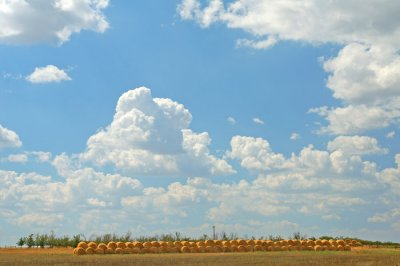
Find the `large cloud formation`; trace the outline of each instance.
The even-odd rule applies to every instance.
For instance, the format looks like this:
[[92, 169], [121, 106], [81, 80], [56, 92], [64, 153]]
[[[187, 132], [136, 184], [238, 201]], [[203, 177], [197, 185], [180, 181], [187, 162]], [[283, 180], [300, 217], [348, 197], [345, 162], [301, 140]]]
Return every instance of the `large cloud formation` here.
[[9, 44], [25, 44], [49, 42], [56, 42], [60, 44], [69, 40], [72, 33], [78, 33], [83, 30], [91, 30], [103, 33], [109, 26], [107, 20], [102, 12], [108, 5], [108, 0], [44, 0], [31, 1], [19, 0], [0, 0], [0, 43]]
[[126, 173], [141, 175], [175, 175], [185, 176], [230, 174], [234, 172], [233, 168], [224, 160], [211, 155], [208, 147], [211, 141], [208, 133], [196, 133], [188, 128], [192, 118], [191, 114], [183, 105], [168, 99], [152, 98], [150, 89], [142, 87], [126, 92], [119, 98], [113, 120], [109, 126], [90, 137], [87, 143], [87, 149], [81, 156], [82, 161], [88, 161], [100, 166], [111, 165], [117, 169]]
[[332, 91], [334, 97], [342, 101], [343, 106], [329, 108], [325, 107], [311, 110], [322, 116], [329, 123], [320, 129], [319, 133], [340, 134], [355, 134], [379, 128], [384, 128], [394, 124], [398, 125], [400, 117], [400, 58], [397, 51], [400, 47], [400, 24], [397, 15], [400, 11], [400, 2], [387, 0], [378, 2], [372, 0], [366, 1], [353, 0], [349, 1], [324, 1], [310, 0], [296, 1], [262, 0], [258, 1], [246, 0], [225, 1], [221, 0], [202, 1], [198, 0], [183, 0], [178, 7], [178, 12], [183, 19], [196, 21], [201, 27], [208, 27], [215, 23], [222, 23], [232, 29], [241, 29], [253, 36], [254, 40], [241, 39], [237, 41], [240, 47], [246, 44], [251, 47], [261, 49], [270, 47], [279, 41], [299, 41], [313, 44], [334, 43], [344, 45], [336, 58], [325, 59], [324, 68], [329, 75], [327, 85]]

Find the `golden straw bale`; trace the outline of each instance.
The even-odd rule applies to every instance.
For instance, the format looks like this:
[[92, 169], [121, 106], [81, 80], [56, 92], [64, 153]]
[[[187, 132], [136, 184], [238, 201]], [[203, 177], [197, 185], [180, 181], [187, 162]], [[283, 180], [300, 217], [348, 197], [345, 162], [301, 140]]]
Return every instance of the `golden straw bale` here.
[[274, 251], [274, 247], [272, 246], [266, 246], [266, 251]]
[[289, 240], [281, 240], [282, 247], [283, 246], [287, 246], [289, 244]]
[[213, 240], [206, 240], [205, 242], [206, 246], [214, 246], [215, 244]]
[[98, 248], [102, 248], [100, 249], [106, 250], [107, 249], [107, 245], [103, 244], [105, 243], [101, 243], [96, 247]]
[[192, 247], [197, 247], [196, 242], [191, 242], [193, 241], [189, 242], [191, 248]]
[[245, 246], [247, 244], [245, 240], [239, 239], [238, 241], [238, 245], [242, 245]]
[[112, 241], [107, 244], [107, 248], [110, 248], [114, 250], [118, 247], [117, 246], [115, 242]]
[[180, 250], [182, 253], [189, 253], [190, 252], [190, 248], [187, 246], [182, 246]]
[[322, 245], [322, 240], [319, 239], [315, 241], [315, 245], [323, 246]]
[[95, 250], [97, 248], [97, 244], [94, 242], [89, 242], [88, 245], [88, 247], [90, 247]]
[[180, 241], [175, 241], [174, 244], [174, 246], [180, 250], [183, 245], [182, 244]]
[[161, 246], [167, 247], [168, 246], [167, 242], [163, 241], [158, 241], [158, 242], [161, 248]]
[[247, 240], [246, 243], [246, 245], [250, 245], [254, 246], [255, 245], [255, 241], [253, 240]]
[[88, 247], [85, 251], [87, 255], [88, 254], [91, 255], [95, 253], [95, 251], [92, 247]]
[[190, 243], [187, 241], [181, 241], [182, 246], [185, 246], [190, 247]]
[[308, 240], [307, 242], [307, 246], [315, 246], [316, 245], [315, 241], [311, 240]]
[[218, 246], [222, 246], [222, 241], [218, 240], [214, 240], [214, 244]]
[[282, 243], [279, 241], [275, 241], [277, 242], [273, 242], [274, 247], [278, 247], [282, 246]]
[[255, 253], [256, 252], [263, 251], [263, 247], [260, 245], [255, 245], [254, 248]]
[[170, 241], [168, 241], [167, 244], [168, 247], [175, 247], [174, 242]]
[[117, 247], [115, 250], [115, 254], [124, 254], [123, 248], [121, 248]]
[[85, 249], [82, 248], [82, 247], [78, 247], [74, 249], [73, 254], [78, 255], [84, 255], [86, 254]]
[[288, 239], [290, 240], [287, 240], [287, 244], [293, 246], [294, 245], [294, 241], [292, 239]]
[[337, 251], [344, 251], [344, 246], [340, 245], [337, 246]]
[[309, 245], [308, 244], [308, 241], [306, 240], [301, 240], [300, 243], [300, 245], [305, 246]]
[[307, 246], [307, 250], [309, 251], [313, 251], [314, 250], [314, 246]]
[[116, 243], [117, 247], [117, 248], [121, 248], [122, 249], [126, 248], [126, 246], [124, 242], [118, 242]]
[[222, 241], [222, 246], [225, 246], [230, 247], [231, 245], [230, 241]]
[[152, 246], [151, 242], [147, 242], [149, 241], [143, 243], [143, 247], [146, 248], [150, 249]]
[[104, 254], [104, 250], [100, 248], [96, 248], [95, 250], [95, 254]]
[[157, 254], [155, 253], [159, 253], [159, 248], [154, 246], [153, 245], [150, 249], [150, 253]]
[[349, 245], [345, 245], [344, 247], [344, 251], [351, 251], [351, 247]]
[[346, 244], [349, 244], [353, 241], [351, 239], [345, 239]]
[[198, 246], [197, 249], [199, 253], [203, 253], [206, 252], [206, 248], [203, 246]]
[[158, 241], [152, 241], [151, 243], [152, 247], [158, 247], [156, 248], [160, 247], [160, 245]]
[[133, 244], [134, 248], [139, 248], [139, 249], [143, 248], [143, 243], [139, 241], [134, 241]]
[[214, 248], [214, 252], [220, 253], [223, 252], [222, 247], [219, 245], [215, 245]]
[[115, 254], [115, 253], [114, 249], [110, 248], [108, 248], [105, 250], [105, 254]]
[[238, 248], [238, 252], [247, 252], [246, 246], [242, 245], [239, 245]]
[[314, 248], [315, 251], [322, 251], [322, 246], [318, 245], [315, 245]]
[[146, 254], [151, 253], [151, 252], [149, 247], [145, 247], [141, 249], [141, 253], [142, 253]]
[[263, 241], [261, 240], [255, 240], [255, 245], [259, 245], [262, 246], [263, 245]]
[[291, 245], [288, 245], [287, 248], [288, 251], [292, 251], [295, 250], [295, 247]]
[[341, 239], [337, 241], [338, 245], [344, 246], [345, 245], [345, 241], [344, 241]]
[[196, 247], [189, 247], [190, 251], [190, 253], [198, 253], [198, 248]]
[[230, 246], [223, 246], [222, 248], [222, 252], [231, 252], [231, 250]]
[[197, 247], [205, 247], [206, 245], [204, 241], [199, 241], [196, 243]]
[[355, 246], [362, 246], [362, 243], [357, 241]]
[[285, 246], [281, 246], [281, 251], [288, 251], [288, 246], [284, 245]]
[[128, 247], [124, 249], [124, 253], [127, 254], [133, 254], [134, 253], [133, 250], [135, 248], [130, 248]]
[[236, 240], [232, 240], [230, 241], [231, 247], [233, 245], [238, 246], [239, 244], [240, 243]]
[[133, 249], [132, 247], [132, 252], [133, 254], [137, 254], [141, 253], [141, 249], [136, 247], [134, 247]]
[[336, 247], [333, 245], [332, 245], [328, 247], [328, 250], [331, 251], [336, 251]]
[[253, 252], [253, 246], [251, 245], [245, 245], [247, 253], [248, 252]]
[[238, 247], [239, 246], [235, 245], [232, 244], [230, 248], [232, 252], [238, 252]]
[[205, 248], [205, 252], [210, 253], [214, 252], [214, 247], [212, 246], [206, 246]]
[[88, 247], [88, 244], [87, 243], [82, 241], [83, 242], [79, 242], [77, 246], [79, 248], [83, 248], [85, 251]]
[[127, 248], [134, 248], [134, 244], [131, 242], [125, 242], [126, 249]]
[[168, 247], [164, 246], [160, 246], [159, 249], [159, 253], [167, 253], [168, 251]]
[[329, 241], [324, 239], [325, 240], [321, 240], [322, 245], [325, 246], [329, 246], [330, 244], [330, 242]]
[[167, 249], [168, 253], [177, 253], [178, 251], [179, 250], [175, 247], [168, 247]]

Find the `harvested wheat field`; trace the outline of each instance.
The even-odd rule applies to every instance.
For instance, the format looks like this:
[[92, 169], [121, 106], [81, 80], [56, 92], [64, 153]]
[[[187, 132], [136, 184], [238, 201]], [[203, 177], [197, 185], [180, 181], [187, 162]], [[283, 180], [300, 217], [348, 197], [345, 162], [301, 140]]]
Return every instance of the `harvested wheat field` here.
[[20, 248], [10, 249], [0, 249], [0, 265], [83, 265], [173, 265], [282, 265], [357, 265], [361, 266], [366, 265], [400, 265], [400, 249], [382, 248], [354, 247], [351, 252], [340, 252], [327, 250], [318, 252], [313, 252], [305, 250], [265, 252], [244, 252], [190, 253], [124, 254], [97, 254], [82, 256], [72, 255], [73, 248], [33, 249]]

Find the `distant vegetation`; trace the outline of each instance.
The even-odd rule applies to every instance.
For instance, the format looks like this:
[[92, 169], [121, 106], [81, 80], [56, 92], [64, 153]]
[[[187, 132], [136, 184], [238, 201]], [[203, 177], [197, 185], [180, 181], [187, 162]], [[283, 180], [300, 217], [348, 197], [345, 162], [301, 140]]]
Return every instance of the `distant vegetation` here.
[[[25, 237], [21, 237], [16, 244], [20, 247], [36, 248], [53, 247], [76, 247], [80, 241], [92, 241], [98, 243], [107, 243], [111, 241], [118, 242], [127, 242], [138, 241], [142, 242], [153, 241], [203, 241], [213, 238], [205, 234], [198, 238], [194, 238], [183, 236], [180, 232], [150, 236], [143, 236], [133, 237], [132, 233], [128, 232], [122, 235], [113, 234], [91, 235], [88, 239], [82, 234], [74, 235], [71, 237], [67, 235], [57, 237], [53, 231], [48, 234], [31, 234]], [[324, 239], [328, 240], [333, 239], [337, 240], [342, 239], [352, 239], [357, 241], [364, 245], [400, 248], [400, 243], [390, 242], [373, 241], [350, 237], [342, 237], [322, 236], [317, 239]], [[237, 234], [233, 233], [228, 234], [224, 232], [216, 234], [216, 239], [223, 240], [246, 239], [254, 239], [278, 241], [285, 239], [283, 237], [271, 235], [257, 238], [253, 236], [249, 237], [246, 235], [240, 238]], [[296, 232], [287, 238], [292, 239], [301, 240], [306, 239], [315, 240], [318, 238], [312, 237], [307, 237], [307, 235], [303, 235], [298, 232]]]

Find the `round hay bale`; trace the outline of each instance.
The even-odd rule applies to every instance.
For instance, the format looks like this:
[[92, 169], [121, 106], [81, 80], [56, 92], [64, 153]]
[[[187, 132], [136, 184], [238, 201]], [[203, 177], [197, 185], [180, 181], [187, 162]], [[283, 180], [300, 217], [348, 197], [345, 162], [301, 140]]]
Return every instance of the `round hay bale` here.
[[97, 248], [102, 248], [100, 249], [106, 250], [107, 249], [107, 245], [103, 243], [99, 243], [101, 244], [98, 244]]
[[231, 245], [230, 241], [222, 241], [222, 246], [225, 246], [230, 247]]
[[86, 254], [91, 255], [95, 253], [95, 250], [91, 247], [89, 247], [85, 250]]
[[315, 245], [323, 246], [322, 245], [322, 240], [319, 239], [315, 241]]
[[88, 247], [88, 244], [87, 243], [82, 241], [83, 242], [79, 242], [77, 246], [79, 248], [83, 248], [85, 251]]
[[231, 247], [233, 245], [238, 246], [239, 244], [240, 243], [236, 240], [232, 240], [230, 241]]
[[231, 252], [238, 252], [238, 246], [236, 245], [231, 245], [230, 248]]
[[82, 247], [78, 247], [74, 249], [73, 254], [78, 255], [84, 255], [86, 254], [85, 249], [82, 248]]
[[291, 246], [295, 245], [294, 244], [294, 241], [292, 239], [288, 239], [290, 240], [287, 240], [287, 244]]
[[322, 245], [325, 246], [330, 246], [330, 242], [329, 241], [324, 239], [325, 240], [321, 240]]
[[205, 242], [206, 246], [214, 246], [215, 244], [213, 240], [206, 240]]
[[149, 241], [143, 243], [143, 247], [146, 248], [150, 249], [152, 246], [151, 242], [147, 242]]
[[238, 242], [238, 246], [243, 245], [241, 246], [245, 246], [247, 244], [245, 240], [239, 239]]
[[197, 247], [196, 242], [191, 241], [190, 243], [189, 241], [190, 247]]
[[97, 248], [97, 244], [94, 242], [89, 242], [88, 245], [88, 247], [90, 247], [95, 250]]
[[174, 242], [170, 241], [168, 241], [167, 244], [168, 247], [175, 247], [174, 244]]
[[199, 241], [196, 243], [197, 247], [206, 247], [206, 245], [204, 241]]
[[284, 245], [286, 246], [281, 246], [281, 251], [288, 251], [288, 246]]
[[249, 252], [253, 252], [253, 247], [255, 246], [249, 245], [244, 246], [246, 247], [246, 251]]
[[255, 245], [254, 247], [254, 251], [257, 252], [263, 251], [263, 247], [260, 245]]
[[141, 249], [141, 253], [146, 254], [151, 253], [151, 252], [149, 247], [145, 247]]
[[214, 252], [219, 253], [223, 252], [223, 250], [221, 246], [219, 245], [215, 245], [214, 248]]
[[322, 246], [318, 245], [315, 245], [314, 248], [315, 251], [322, 251]]
[[117, 247], [116, 243], [112, 241], [107, 244], [107, 248], [109, 248], [115, 250]]
[[135, 254], [140, 254], [141, 253], [141, 249], [136, 247], [132, 248], [132, 253]]
[[103, 252], [106, 254], [115, 254], [115, 253], [114, 249], [110, 248], [108, 248]]
[[126, 247], [128, 248], [123, 249], [125, 255], [126, 254], [133, 254], [133, 248]]
[[181, 242], [179, 241], [175, 241], [174, 244], [174, 246], [180, 250], [182, 247], [183, 246]]
[[168, 247], [167, 250], [168, 253], [177, 253], [178, 251], [179, 250], [175, 247]]
[[316, 245], [315, 241], [311, 240], [308, 240], [307, 242], [307, 246], [315, 246]]
[[196, 247], [189, 247], [190, 251], [190, 253], [198, 253], [198, 248]]
[[242, 245], [240, 245], [237, 247], [238, 251], [239, 252], [247, 252], [246, 246]]
[[261, 240], [255, 240], [255, 245], [259, 245], [262, 246], [263, 245], [263, 241]]
[[182, 246], [185, 246], [190, 247], [190, 245], [191, 247], [190, 242], [186, 241], [181, 241]]
[[117, 248], [121, 248], [122, 249], [126, 248], [126, 246], [124, 242], [118, 242], [116, 243], [117, 247]]
[[134, 248], [134, 244], [131, 242], [125, 242], [126, 249], [127, 248]]
[[301, 240], [300, 243], [300, 245], [305, 246], [309, 245], [308, 244], [308, 241], [306, 240]]
[[104, 250], [101, 248], [96, 248], [95, 250], [95, 254], [104, 254]]
[[155, 247], [159, 248], [160, 247], [160, 243], [157, 241], [152, 241], [151, 244], [154, 248]]
[[134, 241], [133, 244], [134, 248], [139, 248], [140, 249], [144, 248], [143, 243], [138, 241]]
[[313, 251], [314, 250], [314, 246], [307, 246], [307, 250], [309, 251]]
[[344, 246], [340, 245], [337, 246], [337, 251], [344, 251]]
[[214, 251], [214, 247], [212, 246], [206, 246], [205, 248], [205, 252], [209, 253], [213, 253]]
[[332, 245], [328, 247], [328, 250], [331, 251], [336, 251], [337, 248], [333, 245]]
[[274, 251], [274, 247], [272, 246], [266, 246], [266, 251]]
[[183, 253], [190, 253], [190, 248], [187, 246], [182, 246], [180, 250], [182, 254]]
[[214, 244], [217, 246], [222, 246], [222, 241], [218, 240], [214, 240]]
[[351, 251], [351, 247], [349, 245], [345, 245], [344, 247], [344, 251]]
[[255, 241], [253, 240], [247, 240], [246, 243], [248, 245], [254, 246], [255, 245]]
[[168, 251], [168, 247], [166, 246], [161, 246], [157, 249], [159, 249], [159, 253], [167, 253]]
[[124, 254], [123, 248], [121, 248], [117, 247], [115, 250], [115, 254]]
[[225, 244], [222, 248], [222, 252], [231, 252], [231, 247], [229, 246], [225, 246]]
[[197, 249], [199, 253], [205, 253], [206, 252], [206, 248], [203, 246], [198, 246]]
[[293, 246], [292, 245], [288, 245], [287, 248], [288, 251], [292, 251], [295, 250]]
[[345, 246], [345, 241], [344, 241], [341, 239], [337, 241], [338, 245]]
[[157, 254], [155, 253], [159, 253], [159, 251], [158, 247], [152, 246], [150, 249], [150, 253]]
[[281, 240], [281, 245], [283, 246], [287, 246], [289, 243], [289, 241], [287, 240]]

